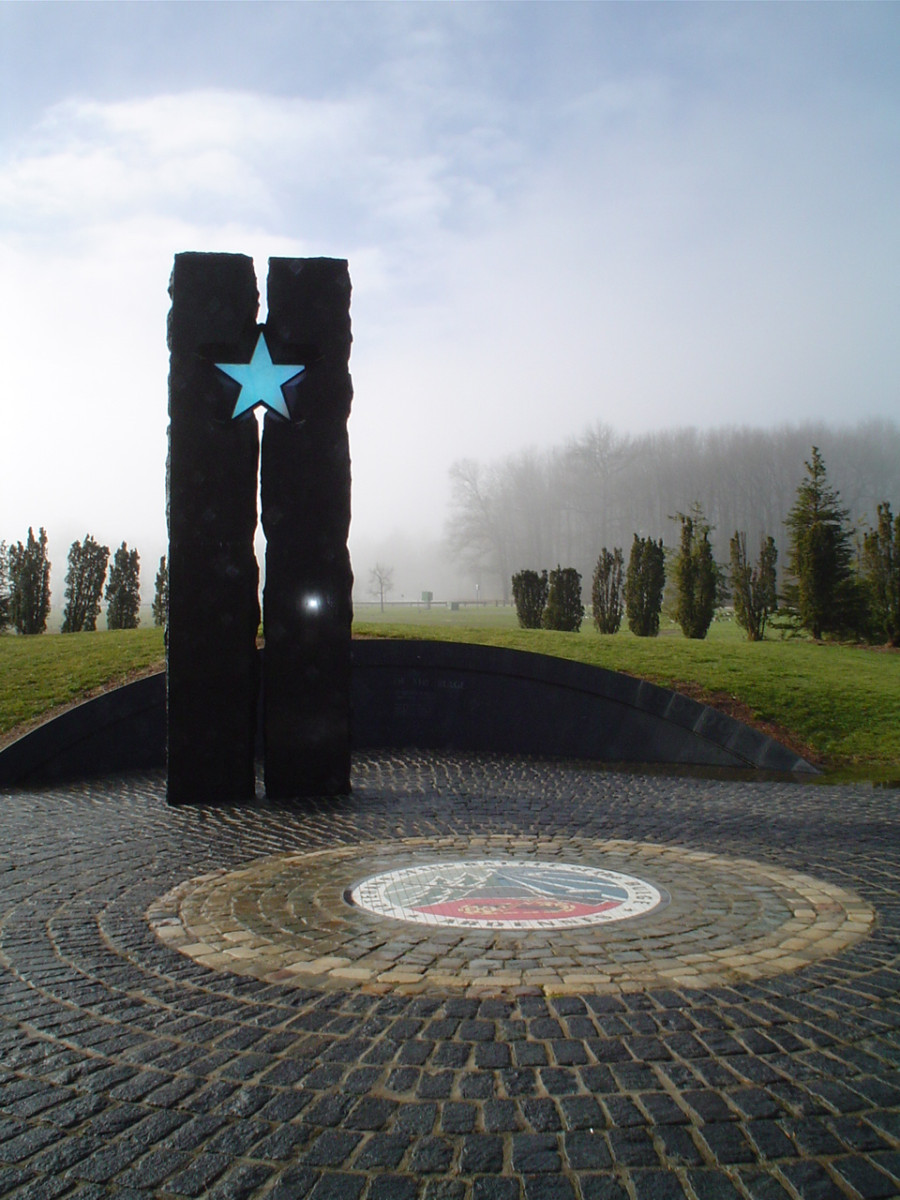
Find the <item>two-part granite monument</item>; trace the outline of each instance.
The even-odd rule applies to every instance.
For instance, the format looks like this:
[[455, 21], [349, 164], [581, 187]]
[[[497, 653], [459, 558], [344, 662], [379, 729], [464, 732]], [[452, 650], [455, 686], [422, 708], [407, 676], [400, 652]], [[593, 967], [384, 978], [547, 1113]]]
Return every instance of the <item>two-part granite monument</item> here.
[[[350, 463], [347, 424], [353, 392], [348, 366], [351, 342], [348, 263], [333, 259], [270, 259], [267, 285], [268, 317], [264, 327], [257, 323], [259, 298], [252, 259], [239, 254], [177, 254], [171, 279], [168, 498], [170, 596], [167, 651], [168, 801], [174, 803], [246, 801], [254, 798], [257, 716], [261, 695], [266, 794], [273, 799], [350, 791], [350, 647], [352, 577], [347, 543], [350, 517]], [[261, 520], [266, 539], [262, 669], [257, 651], [259, 571], [254, 549], [261, 478]], [[262, 439], [253, 412], [265, 407]]]
[[[413, 640], [361, 640], [351, 647], [352, 579], [347, 543], [350, 517], [350, 467], [347, 424], [351, 404], [349, 280], [346, 261], [322, 258], [269, 260], [267, 323], [258, 324], [259, 297], [252, 259], [241, 254], [177, 254], [171, 281], [168, 503], [170, 581], [167, 673], [135, 681], [77, 706], [0, 750], [0, 787], [80, 779], [167, 765], [170, 803], [241, 803], [255, 798], [256, 762], [264, 756], [266, 793], [276, 799], [349, 793], [351, 737], [355, 750], [399, 748], [548, 757], [610, 763], [646, 763], [813, 774], [817, 771], [788, 747], [714, 709], [649, 682], [586, 664], [501, 647]], [[262, 614], [255, 549], [260, 478], [267, 565]], [[262, 657], [257, 647], [261, 614], [266, 644]], [[262, 439], [254, 413], [264, 408]]]

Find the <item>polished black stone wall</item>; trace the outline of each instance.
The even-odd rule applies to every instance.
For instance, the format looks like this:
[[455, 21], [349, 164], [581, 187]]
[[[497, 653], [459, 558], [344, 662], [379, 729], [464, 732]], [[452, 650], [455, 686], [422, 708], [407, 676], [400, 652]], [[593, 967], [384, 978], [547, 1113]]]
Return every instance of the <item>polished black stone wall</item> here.
[[266, 537], [266, 577], [263, 608], [266, 651], [264, 659], [264, 728], [266, 793], [274, 798], [350, 791], [350, 655], [352, 574], [347, 543], [350, 519], [350, 462], [347, 424], [353, 391], [348, 367], [351, 339], [349, 310], [350, 280], [345, 260], [321, 259], [271, 259], [269, 264], [267, 337], [273, 360], [306, 364], [301, 382], [289, 391], [290, 423], [267, 412], [262, 443], [262, 522]]
[[259, 622], [258, 569], [254, 551], [257, 508], [258, 427], [251, 413], [239, 420], [230, 419], [238, 387], [215, 368], [215, 361], [248, 362], [257, 340], [258, 293], [252, 259], [242, 255], [185, 253], [176, 256], [170, 287], [169, 457], [167, 471], [170, 594], [167, 639], [167, 690], [168, 802], [237, 802], [254, 796], [254, 737], [258, 672], [255, 642]]
[[[449, 643], [375, 639], [353, 642], [352, 740], [355, 751], [420, 748], [443, 751], [536, 755], [604, 763], [632, 763], [733, 770], [810, 777], [818, 772], [790, 749], [722, 713], [679, 694], [638, 679], [581, 663], [495, 647]], [[0, 787], [51, 782], [161, 765], [164, 761], [164, 678], [160, 675], [141, 680], [71, 709], [0, 751]]]

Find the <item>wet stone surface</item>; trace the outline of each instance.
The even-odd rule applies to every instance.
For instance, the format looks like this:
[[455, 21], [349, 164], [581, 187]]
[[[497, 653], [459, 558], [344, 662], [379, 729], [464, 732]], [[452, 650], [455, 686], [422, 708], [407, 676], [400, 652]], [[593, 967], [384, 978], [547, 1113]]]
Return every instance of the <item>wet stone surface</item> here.
[[[578, 994], [586, 988], [610, 994], [667, 986], [712, 986], [775, 975], [838, 952], [868, 934], [876, 914], [858, 895], [820, 880], [746, 859], [616, 839], [515, 835], [416, 837], [259, 859], [235, 871], [223, 870], [180, 884], [147, 911], [151, 926], [167, 944], [206, 966], [280, 983], [295, 982], [341, 987], [389, 984], [407, 994], [449, 987], [481, 992], [484, 988], [530, 989], [551, 995]], [[361, 911], [348, 895], [361, 872], [381, 871], [403, 859], [409, 864], [470, 862], [473, 849], [493, 861], [573, 866], [639, 872], [635, 885], [652, 879], [654, 905], [613, 926], [515, 929], [427, 925]]]
[[[136, 776], [44, 792], [3, 794], [0, 863], [0, 1194], [13, 1196], [308, 1197], [312, 1200], [540, 1200], [888, 1197], [900, 1195], [900, 1028], [896, 798], [867, 788], [738, 783], [617, 774], [523, 760], [419, 754], [357, 759], [352, 797], [290, 808], [168, 809], [163, 775]], [[341, 889], [380, 865], [486, 855], [597, 863], [662, 885], [670, 902], [631, 921], [584, 930], [508, 934], [415, 926], [347, 909]]]

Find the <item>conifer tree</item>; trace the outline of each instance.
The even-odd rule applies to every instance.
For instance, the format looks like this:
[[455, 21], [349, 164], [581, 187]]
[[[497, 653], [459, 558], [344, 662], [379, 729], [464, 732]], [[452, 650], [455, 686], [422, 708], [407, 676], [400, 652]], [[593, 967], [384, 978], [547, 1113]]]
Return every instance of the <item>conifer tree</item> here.
[[69, 550], [65, 592], [66, 601], [61, 632], [96, 631], [96, 621], [100, 611], [103, 589], [109, 557], [109, 548], [98, 544], [89, 533], [85, 535], [84, 543], [75, 540]]
[[165, 626], [167, 622], [169, 585], [166, 555], [162, 555], [159, 561], [159, 566], [155, 582], [155, 592], [152, 607], [154, 622], [155, 626]]
[[807, 478], [798, 486], [795, 502], [786, 521], [790, 537], [788, 567], [792, 577], [784, 587], [785, 600], [796, 611], [798, 622], [818, 640], [828, 633], [845, 631], [852, 619], [849, 610], [855, 601], [852, 572], [852, 550], [847, 511], [839, 502], [839, 493], [828, 484], [824, 461], [817, 447], [812, 446], [812, 460], [805, 463]]
[[751, 566], [747, 555], [745, 534], [736, 531], [730, 542], [731, 563], [730, 578], [736, 621], [746, 630], [749, 641], [758, 641], [763, 638], [768, 618], [777, 609], [776, 576], [777, 550], [773, 538], [769, 537], [761, 544], [759, 557], [756, 567]]
[[890, 503], [884, 502], [877, 505], [878, 519], [877, 527], [864, 535], [863, 550], [863, 571], [869, 594], [872, 619], [877, 632], [893, 646], [900, 646], [900, 515], [893, 518]]
[[539, 574], [533, 570], [524, 569], [511, 577], [513, 597], [519, 624], [521, 628], [540, 628], [548, 594], [548, 574], [545, 569]]
[[655, 542], [649, 538], [640, 538], [635, 533], [630, 555], [625, 584], [625, 605], [629, 627], [636, 636], [657, 636], [665, 582], [665, 552], [662, 540]]
[[579, 632], [584, 615], [584, 608], [581, 596], [581, 575], [574, 567], [562, 568], [558, 565], [556, 569], [550, 571], [549, 576], [547, 599], [541, 621], [542, 626], [547, 629], [569, 632]]
[[9, 568], [8, 548], [5, 541], [0, 541], [0, 635], [8, 628], [10, 620]]
[[674, 571], [677, 593], [676, 616], [685, 638], [704, 639], [714, 616], [719, 575], [709, 540], [711, 528], [704, 518], [699, 505], [694, 505], [691, 515], [676, 514], [681, 523], [681, 535], [679, 553], [675, 560]]
[[47, 533], [42, 526], [36, 539], [32, 530], [29, 526], [28, 539], [25, 545], [19, 542], [9, 548], [10, 619], [20, 634], [31, 635], [44, 632], [50, 608], [50, 565], [47, 555]]
[[619, 630], [624, 612], [623, 591], [624, 558], [622, 549], [617, 547], [611, 552], [604, 546], [596, 564], [592, 582], [592, 607], [594, 623], [599, 633], [614, 634]]
[[139, 623], [140, 595], [140, 564], [139, 555], [136, 549], [129, 551], [124, 541], [115, 554], [106, 589], [107, 611], [107, 625], [110, 630], [136, 628]]

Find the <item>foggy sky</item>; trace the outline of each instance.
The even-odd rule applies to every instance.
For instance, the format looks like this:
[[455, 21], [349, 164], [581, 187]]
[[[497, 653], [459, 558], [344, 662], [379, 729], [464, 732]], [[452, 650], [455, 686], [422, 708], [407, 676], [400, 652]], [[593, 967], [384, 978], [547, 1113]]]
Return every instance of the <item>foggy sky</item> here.
[[898, 53], [900, 10], [896, 5], [92, 3], [0, 5], [0, 312], [4, 365], [0, 538], [24, 540], [29, 525], [48, 528], [56, 577], [75, 536], [139, 546], [147, 579], [164, 549], [168, 279], [175, 252], [194, 249], [251, 253], [263, 293], [268, 255], [331, 255], [348, 259], [353, 283], [353, 565], [362, 579], [382, 549], [439, 537], [448, 501], [447, 467], [460, 456], [490, 459], [526, 446], [560, 442], [599, 420], [621, 430], [898, 416]]

